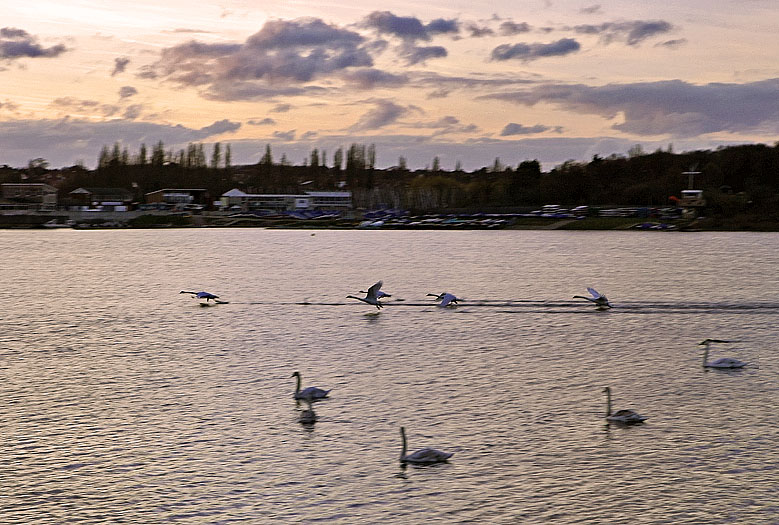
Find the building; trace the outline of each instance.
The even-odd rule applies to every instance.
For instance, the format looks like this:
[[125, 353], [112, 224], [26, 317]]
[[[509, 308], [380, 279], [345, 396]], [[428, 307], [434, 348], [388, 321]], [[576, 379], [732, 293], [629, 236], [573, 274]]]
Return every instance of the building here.
[[203, 205], [207, 204], [207, 190], [202, 188], [192, 189], [178, 189], [166, 188], [151, 192], [145, 193], [145, 202], [149, 204], [156, 203], [162, 203], [174, 205], [189, 205], [196, 204]]
[[87, 188], [81, 187], [74, 190], [69, 193], [70, 201], [70, 205], [82, 210], [121, 211], [127, 211], [132, 203], [134, 198], [132, 192], [123, 188]]
[[40, 210], [52, 210], [56, 208], [58, 200], [58, 189], [46, 183], [4, 183], [1, 185], [2, 197], [9, 206], [17, 207], [21, 206], [27, 209]]
[[352, 208], [351, 192], [346, 191], [334, 192], [328, 192], [308, 191], [302, 194], [248, 194], [238, 189], [232, 189], [221, 196], [221, 206], [226, 209], [246, 211], [265, 211], [279, 213], [294, 211], [321, 211], [344, 212]]

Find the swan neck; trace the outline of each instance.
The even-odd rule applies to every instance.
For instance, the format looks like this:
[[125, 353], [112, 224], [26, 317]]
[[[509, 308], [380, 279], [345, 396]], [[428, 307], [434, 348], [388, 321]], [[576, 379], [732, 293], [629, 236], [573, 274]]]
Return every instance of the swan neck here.
[[707, 364], [709, 351], [709, 343], [706, 343], [705, 346], [703, 356], [703, 364], [704, 368]]
[[298, 393], [300, 391], [301, 387], [301, 377], [298, 373], [298, 375], [296, 375], [296, 391], [294, 392]]
[[612, 412], [612, 405], [611, 394], [610, 390], [606, 390], [607, 398], [607, 412], [606, 416], [610, 416]]
[[402, 442], [402, 447], [400, 455], [400, 459], [402, 460], [406, 456], [407, 446], [407, 441], [405, 433], [405, 430], [402, 426], [400, 430]]

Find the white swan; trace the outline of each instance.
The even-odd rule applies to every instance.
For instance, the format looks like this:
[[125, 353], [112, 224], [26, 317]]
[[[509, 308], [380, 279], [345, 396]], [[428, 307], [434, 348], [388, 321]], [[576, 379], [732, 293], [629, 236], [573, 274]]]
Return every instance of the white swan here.
[[299, 418], [299, 422], [305, 424], [311, 424], [316, 423], [317, 417], [312, 407], [310, 399], [305, 399], [308, 405], [308, 409], [301, 412]]
[[295, 371], [291, 377], [297, 377], [296, 388], [294, 395], [294, 399], [312, 400], [323, 399], [327, 397], [330, 391], [331, 390], [325, 390], [315, 387], [308, 387], [302, 390], [301, 389], [301, 381], [302, 377], [298, 371]]
[[400, 430], [402, 441], [402, 448], [400, 456], [400, 461], [403, 463], [426, 464], [445, 462], [454, 455], [452, 453], [447, 453], [431, 448], [423, 448], [411, 454], [406, 455], [407, 447], [407, 441], [405, 432], [405, 428], [401, 426]]
[[586, 288], [591, 295], [591, 297], [576, 295], [573, 296], [573, 298], [580, 298], [585, 299], [594, 303], [598, 306], [602, 308], [612, 308], [606, 296], [601, 294], [594, 289], [590, 287]]
[[219, 296], [203, 291], [198, 292], [190, 291], [180, 291], [180, 294], [191, 294], [193, 298], [206, 299], [206, 302], [213, 299], [216, 303], [221, 301], [216, 301]]
[[631, 424], [640, 423], [646, 420], [647, 418], [632, 410], [620, 410], [612, 414], [611, 392], [610, 387], [605, 387], [603, 391], [607, 394], [607, 409], [606, 420], [626, 424]]
[[710, 339], [707, 338], [697, 345], [704, 345], [705, 347], [703, 357], [703, 367], [714, 368], [743, 368], [747, 363], [741, 361], [733, 358], [726, 357], [720, 358], [712, 362], [708, 363], [709, 347], [710, 343], [728, 343], [733, 341]]
[[380, 296], [379, 295], [380, 289], [382, 285], [382, 281], [378, 281], [378, 282], [371, 286], [366, 293], [366, 297], [364, 298], [348, 295], [347, 298], [353, 298], [374, 306], [378, 309], [382, 308], [383, 306], [379, 301]]
[[462, 301], [464, 299], [457, 298], [454, 294], [443, 292], [439, 294], [434, 294], [430, 293], [426, 295], [435, 297], [435, 300], [439, 300], [442, 302], [437, 306], [441, 307], [445, 307], [451, 304], [458, 304], [458, 301]]

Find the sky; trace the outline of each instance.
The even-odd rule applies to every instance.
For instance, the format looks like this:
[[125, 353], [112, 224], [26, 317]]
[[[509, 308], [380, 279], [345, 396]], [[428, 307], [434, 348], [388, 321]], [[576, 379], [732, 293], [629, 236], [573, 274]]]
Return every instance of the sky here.
[[230, 144], [233, 164], [257, 163], [269, 143], [276, 161], [284, 154], [292, 164], [301, 164], [315, 147], [332, 164], [333, 152], [352, 143], [375, 144], [378, 168], [394, 167], [403, 156], [409, 168], [425, 168], [438, 156], [442, 169], [491, 167], [497, 157], [504, 166], [535, 159], [547, 170], [568, 160], [587, 162], [594, 156], [624, 155], [638, 143], [647, 153], [660, 148], [679, 152], [749, 143], [774, 144], [779, 138], [779, 4], [776, 0], [452, 0], [402, 1], [223, 0], [219, 2], [139, 0], [0, 0], [0, 165], [25, 167], [31, 159], [44, 158], [51, 166], [96, 165], [101, 147], [118, 142], [132, 153], [161, 141], [176, 152], [191, 142]]

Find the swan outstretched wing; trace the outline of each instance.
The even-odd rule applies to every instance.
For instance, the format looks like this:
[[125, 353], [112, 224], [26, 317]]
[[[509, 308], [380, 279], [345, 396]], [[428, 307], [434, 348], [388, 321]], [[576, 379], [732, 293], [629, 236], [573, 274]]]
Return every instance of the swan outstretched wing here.
[[594, 289], [595, 288], [587, 287], [587, 291], [592, 295], [594, 299], [597, 299], [601, 297], [601, 294]]
[[379, 281], [373, 285], [368, 289], [366, 298], [370, 299], [374, 299], [374, 300], [378, 298], [378, 293], [383, 283], [382, 281]]

